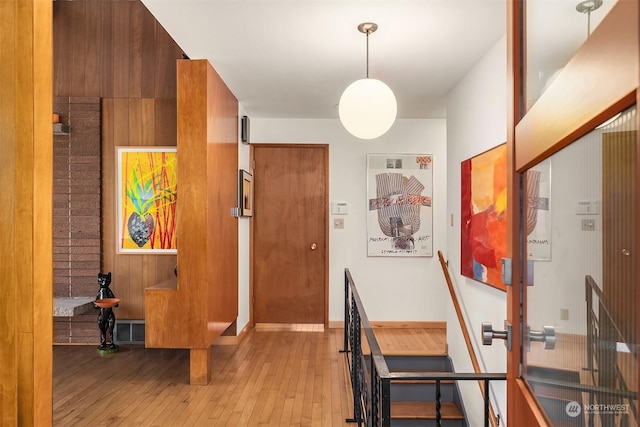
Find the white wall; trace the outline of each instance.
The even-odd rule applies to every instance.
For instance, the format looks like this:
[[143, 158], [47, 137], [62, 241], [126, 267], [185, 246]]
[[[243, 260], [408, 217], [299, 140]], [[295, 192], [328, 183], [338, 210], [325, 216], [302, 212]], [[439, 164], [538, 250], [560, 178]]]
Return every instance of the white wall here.
[[[506, 293], [460, 275], [460, 211], [461, 162], [505, 142], [507, 129], [506, 54], [506, 38], [502, 38], [485, 56], [459, 83], [449, 94], [447, 105], [447, 176], [446, 185], [448, 190], [447, 219], [447, 250], [444, 254], [449, 263], [449, 269], [471, 336], [483, 372], [506, 372], [506, 350], [501, 341], [495, 341], [492, 346], [482, 346], [480, 334], [481, 322], [493, 322], [494, 329], [502, 330], [506, 312]], [[446, 297], [449, 353], [457, 372], [474, 372], [451, 300]], [[483, 415], [478, 384], [471, 383], [461, 387], [467, 411], [472, 420], [471, 425], [482, 425], [479, 416]], [[506, 421], [506, 383], [497, 383], [492, 386], [498, 402], [502, 418]]]
[[[249, 241], [250, 237], [249, 226], [249, 218], [238, 218], [238, 223], [239, 243], [238, 254], [239, 260], [238, 283], [239, 287], [238, 292], [238, 315], [236, 324], [238, 333], [248, 324], [250, 312], [249, 295]], [[250, 170], [250, 150], [249, 146], [238, 142], [238, 165], [239, 169]], [[241, 129], [241, 120], [238, 120], [238, 141], [240, 141]], [[239, 105], [239, 117], [246, 115], [246, 111]]]
[[[339, 216], [344, 219], [344, 229], [332, 229], [334, 214], [329, 217], [329, 322], [343, 321], [344, 268], [349, 268], [357, 285], [371, 321], [429, 320], [444, 321], [447, 313], [441, 302], [447, 296], [445, 282], [436, 256], [407, 258], [367, 257], [366, 230], [367, 199], [366, 192], [366, 154], [371, 153], [387, 153], [430, 154], [434, 155], [433, 180], [434, 230], [433, 234], [434, 252], [446, 249], [446, 230], [443, 225], [446, 220], [446, 125], [444, 120], [398, 120], [387, 134], [375, 140], [367, 141], [360, 140], [347, 133], [338, 120], [296, 119], [269, 119], [251, 118], [251, 143], [316, 143], [329, 144], [329, 202], [347, 202], [349, 214]], [[248, 235], [244, 237], [241, 219], [240, 269], [248, 272]], [[248, 150], [241, 150], [241, 165], [248, 165]], [[248, 317], [238, 320], [238, 328], [242, 329], [248, 321]], [[249, 286], [240, 282], [241, 289]], [[248, 280], [248, 273], [240, 277]], [[241, 290], [240, 299], [246, 294]]]

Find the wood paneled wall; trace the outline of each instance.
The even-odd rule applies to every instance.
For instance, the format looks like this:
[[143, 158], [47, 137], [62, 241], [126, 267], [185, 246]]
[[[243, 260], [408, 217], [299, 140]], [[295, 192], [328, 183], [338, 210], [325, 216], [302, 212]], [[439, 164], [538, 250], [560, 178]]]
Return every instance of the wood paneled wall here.
[[112, 289], [117, 297], [121, 299], [120, 305], [116, 310], [116, 317], [120, 319], [144, 319], [144, 289], [172, 276], [176, 260], [176, 255], [133, 255], [117, 253], [116, 182], [116, 169], [115, 152], [117, 146], [176, 146], [176, 112], [175, 99], [108, 98], [103, 100], [103, 143], [102, 154], [103, 180], [102, 237], [103, 271], [112, 271]]
[[0, 332], [0, 424], [4, 426], [48, 426], [52, 425], [52, 218], [53, 139], [52, 134], [52, 53], [52, 2], [39, 0], [9, 0], [0, 2], [0, 152], [2, 156], [0, 203]]
[[[116, 249], [115, 152], [117, 146], [176, 146], [176, 59], [182, 58], [183, 52], [140, 1], [120, 0], [111, 1], [73, 0], [53, 2], [54, 96], [99, 97], [102, 102], [101, 166], [102, 172], [102, 207], [99, 219], [101, 226], [101, 272], [113, 272], [112, 290], [122, 301], [116, 312], [117, 319], [144, 319], [144, 288], [171, 276], [176, 260], [176, 255], [138, 255], [118, 254]], [[98, 288], [97, 283], [91, 292], [84, 286], [76, 292], [72, 280], [71, 287], [73, 296], [95, 296]], [[70, 335], [77, 320], [77, 327], [86, 328], [86, 319], [71, 319]]]
[[54, 2], [54, 94], [70, 96], [99, 96], [103, 98], [176, 98], [175, 60], [181, 58], [183, 52], [140, 1], [122, 0], [68, 0]]

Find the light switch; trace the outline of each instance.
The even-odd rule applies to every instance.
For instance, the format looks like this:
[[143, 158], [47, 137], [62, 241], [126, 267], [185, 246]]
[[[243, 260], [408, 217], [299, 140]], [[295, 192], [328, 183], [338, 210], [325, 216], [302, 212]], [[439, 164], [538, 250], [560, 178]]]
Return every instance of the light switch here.
[[330, 212], [334, 215], [344, 215], [348, 214], [348, 206], [346, 202], [333, 202], [332, 205], [332, 212]]
[[591, 219], [582, 219], [581, 222], [581, 230], [584, 231], [595, 231], [595, 220]]
[[334, 218], [333, 222], [334, 228], [335, 229], [344, 229], [344, 219], [342, 218]]

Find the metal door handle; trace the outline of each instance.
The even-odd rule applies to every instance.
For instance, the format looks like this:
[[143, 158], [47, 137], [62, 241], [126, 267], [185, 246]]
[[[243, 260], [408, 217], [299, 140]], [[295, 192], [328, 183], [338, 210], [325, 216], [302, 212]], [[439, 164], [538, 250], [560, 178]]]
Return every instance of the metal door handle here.
[[317, 244], [316, 243], [312, 243], [310, 246], [311, 251], [312, 250], [315, 250], [317, 248]]
[[527, 337], [528, 349], [530, 349], [530, 345], [531, 341], [542, 342], [542, 348], [546, 350], [554, 350], [556, 341], [555, 330], [553, 326], [544, 326], [542, 331], [537, 331], [531, 330], [529, 326], [527, 326]]
[[483, 345], [492, 345], [493, 339], [501, 339], [505, 341], [505, 345], [510, 352], [512, 344], [511, 341], [511, 324], [506, 321], [504, 322], [505, 330], [503, 331], [494, 331], [491, 322], [483, 322], [481, 331], [482, 337], [482, 341]]

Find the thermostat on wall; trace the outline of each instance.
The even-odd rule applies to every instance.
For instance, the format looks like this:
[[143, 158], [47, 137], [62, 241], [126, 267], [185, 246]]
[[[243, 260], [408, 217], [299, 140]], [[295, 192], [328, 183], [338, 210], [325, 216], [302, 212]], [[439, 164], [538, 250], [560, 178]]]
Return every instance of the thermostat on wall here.
[[333, 202], [332, 205], [332, 214], [337, 215], [344, 215], [348, 214], [348, 207], [346, 202]]
[[576, 205], [576, 215], [599, 215], [599, 207], [597, 201], [578, 201]]

